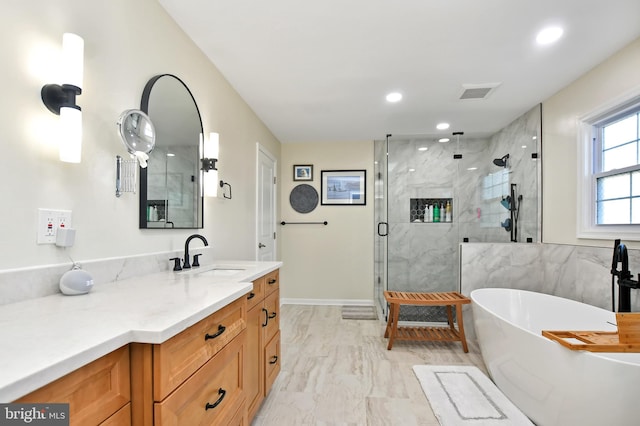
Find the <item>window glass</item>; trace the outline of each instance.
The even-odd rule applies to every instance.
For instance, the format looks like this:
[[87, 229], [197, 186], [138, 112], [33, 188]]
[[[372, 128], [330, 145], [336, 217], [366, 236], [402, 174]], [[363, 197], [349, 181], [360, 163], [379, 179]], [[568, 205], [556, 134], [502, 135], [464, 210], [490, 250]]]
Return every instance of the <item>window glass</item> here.
[[632, 173], [631, 192], [631, 196], [640, 196], [640, 171], [636, 171]]
[[623, 224], [630, 224], [630, 199], [620, 199], [618, 200], [602, 201], [598, 202], [598, 223], [602, 225]]
[[628, 143], [611, 149], [610, 149], [603, 152], [603, 171], [607, 171], [632, 166], [638, 164], [637, 157], [637, 143]]
[[624, 118], [614, 123], [607, 125], [604, 129], [603, 140], [604, 138], [603, 148], [607, 149], [621, 145], [630, 142], [637, 140], [637, 132], [638, 126], [637, 113], [626, 118]]
[[618, 175], [610, 176], [597, 179], [597, 196], [598, 200], [609, 200], [619, 198], [630, 197], [630, 186], [629, 184], [630, 178], [629, 174], [620, 174]]

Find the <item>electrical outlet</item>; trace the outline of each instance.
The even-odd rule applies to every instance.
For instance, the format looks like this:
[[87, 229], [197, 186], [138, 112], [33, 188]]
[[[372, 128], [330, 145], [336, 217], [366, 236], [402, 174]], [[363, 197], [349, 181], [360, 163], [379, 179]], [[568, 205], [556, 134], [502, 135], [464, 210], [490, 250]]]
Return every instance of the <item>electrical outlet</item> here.
[[72, 211], [68, 210], [38, 209], [38, 210], [37, 235], [37, 244], [55, 244], [56, 241], [57, 229], [62, 228], [72, 228], [71, 221]]

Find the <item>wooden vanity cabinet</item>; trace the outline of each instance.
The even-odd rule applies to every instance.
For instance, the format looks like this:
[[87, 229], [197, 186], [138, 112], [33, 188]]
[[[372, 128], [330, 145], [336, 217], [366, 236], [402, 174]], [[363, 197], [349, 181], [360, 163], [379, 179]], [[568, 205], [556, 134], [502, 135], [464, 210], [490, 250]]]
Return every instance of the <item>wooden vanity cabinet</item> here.
[[129, 346], [127, 345], [100, 358], [15, 401], [19, 403], [69, 403], [69, 419], [70, 425], [84, 426], [89, 425], [131, 425], [130, 384], [130, 359]]
[[244, 379], [247, 305], [246, 298], [242, 297], [159, 345], [141, 344], [132, 344], [132, 356], [131, 360], [133, 425], [228, 425], [238, 421], [237, 412], [243, 413], [237, 424], [246, 425]]
[[271, 389], [272, 384], [280, 370], [281, 361], [280, 354], [280, 328], [279, 324], [280, 310], [279, 287], [279, 271], [276, 270], [258, 279], [253, 282], [253, 289], [247, 296], [248, 309], [247, 318], [247, 332], [245, 378], [245, 390], [247, 397], [247, 410], [249, 422], [254, 418], [262, 402]]

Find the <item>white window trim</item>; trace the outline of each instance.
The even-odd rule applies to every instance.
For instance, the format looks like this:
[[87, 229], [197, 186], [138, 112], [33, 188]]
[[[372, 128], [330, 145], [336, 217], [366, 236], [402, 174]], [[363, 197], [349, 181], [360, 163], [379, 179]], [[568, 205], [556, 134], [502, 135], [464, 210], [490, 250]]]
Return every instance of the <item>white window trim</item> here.
[[578, 156], [577, 173], [577, 203], [576, 207], [577, 213], [577, 227], [576, 234], [577, 238], [594, 239], [605, 239], [609, 240], [623, 237], [626, 240], [640, 241], [640, 225], [596, 225], [595, 183], [593, 173], [593, 162], [594, 156], [592, 127], [611, 115], [623, 112], [632, 108], [640, 102], [640, 87], [638, 87], [578, 118], [577, 127], [577, 150]]

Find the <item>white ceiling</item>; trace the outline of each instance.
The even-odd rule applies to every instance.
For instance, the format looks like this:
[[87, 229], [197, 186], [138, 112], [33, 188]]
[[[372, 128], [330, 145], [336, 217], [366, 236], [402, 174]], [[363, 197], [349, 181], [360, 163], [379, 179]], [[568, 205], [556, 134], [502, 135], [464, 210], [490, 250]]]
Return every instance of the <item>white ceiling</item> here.
[[[159, 0], [159, 2], [220, 70], [232, 85], [282, 143], [383, 139], [386, 134], [449, 134], [453, 131], [463, 131], [467, 134], [492, 134], [535, 105], [549, 97], [640, 35], [640, 0], [314, 0]], [[486, 100], [459, 101], [463, 84], [480, 84], [502, 83]], [[535, 44], [536, 32], [550, 24], [563, 26], [564, 34], [558, 43], [543, 48]], [[385, 94], [398, 90], [405, 98], [394, 105], [385, 101]], [[437, 132], [434, 125], [442, 121], [451, 122], [450, 130]]]

